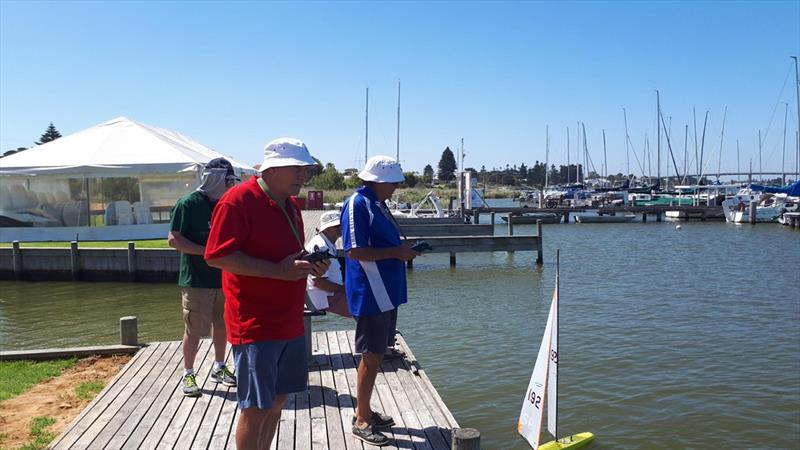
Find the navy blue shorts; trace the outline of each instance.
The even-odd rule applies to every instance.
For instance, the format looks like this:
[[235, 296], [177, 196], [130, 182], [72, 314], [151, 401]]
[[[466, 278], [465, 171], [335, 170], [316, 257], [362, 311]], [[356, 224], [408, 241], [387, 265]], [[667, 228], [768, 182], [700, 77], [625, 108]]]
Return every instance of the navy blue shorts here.
[[355, 348], [357, 353], [368, 353], [384, 354], [387, 348], [393, 346], [395, 342], [395, 335], [397, 319], [397, 308], [376, 315], [356, 317]]
[[305, 391], [307, 387], [308, 371], [306, 357], [306, 348], [304, 335], [292, 340], [280, 340], [262, 341], [250, 344], [235, 345], [232, 347], [235, 363], [238, 403], [240, 409], [254, 408], [267, 409], [272, 408], [276, 395]]

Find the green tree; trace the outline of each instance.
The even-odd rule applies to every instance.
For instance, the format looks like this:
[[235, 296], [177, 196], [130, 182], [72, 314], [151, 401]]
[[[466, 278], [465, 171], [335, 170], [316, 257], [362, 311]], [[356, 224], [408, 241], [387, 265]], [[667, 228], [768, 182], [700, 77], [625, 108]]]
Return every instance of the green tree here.
[[434, 171], [431, 165], [430, 166], [429, 164], [424, 167], [423, 172], [423, 182], [428, 184], [432, 184], [433, 181]]
[[414, 172], [405, 172], [403, 173], [404, 177], [404, 182], [403, 184], [407, 187], [412, 188], [416, 186], [419, 181], [419, 179]]
[[56, 140], [62, 136], [58, 130], [55, 127], [51, 121], [44, 134], [42, 134], [38, 142], [35, 142], [36, 145], [39, 145]]
[[341, 190], [345, 189], [345, 184], [343, 175], [337, 171], [333, 163], [328, 163], [319, 175], [312, 178], [308, 183], [309, 186], [319, 189], [326, 190]]
[[442, 154], [441, 158], [438, 164], [438, 177], [440, 181], [445, 182], [449, 182], [455, 178], [456, 164], [455, 158], [453, 152], [447, 146]]

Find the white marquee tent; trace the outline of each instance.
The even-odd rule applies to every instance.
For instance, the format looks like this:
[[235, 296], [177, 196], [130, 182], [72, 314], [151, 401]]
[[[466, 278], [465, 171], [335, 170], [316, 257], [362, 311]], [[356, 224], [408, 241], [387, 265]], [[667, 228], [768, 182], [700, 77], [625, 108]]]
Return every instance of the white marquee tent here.
[[0, 175], [58, 175], [85, 178], [116, 177], [126, 177], [149, 174], [173, 174], [183, 172], [195, 172], [211, 159], [224, 156], [232, 163], [240, 176], [244, 174], [251, 175], [257, 173], [254, 169], [233, 160], [200, 143], [176, 132], [142, 124], [120, 116], [110, 121], [47, 143], [0, 159]]
[[[257, 174], [255, 170], [179, 133], [139, 123], [123, 117], [119, 118], [0, 159], [0, 241], [12, 239], [44, 240], [44, 235], [57, 235], [59, 227], [88, 227], [93, 236], [102, 231], [97, 228], [115, 228], [101, 232], [128, 237], [139, 236], [150, 227], [154, 236], [164, 235], [164, 226], [154, 227], [169, 219], [169, 211], [176, 200], [197, 187], [205, 163], [221, 156], [229, 160], [240, 177]], [[13, 227], [35, 227], [39, 230], [17, 228]], [[40, 227], [48, 227], [46, 234]]]

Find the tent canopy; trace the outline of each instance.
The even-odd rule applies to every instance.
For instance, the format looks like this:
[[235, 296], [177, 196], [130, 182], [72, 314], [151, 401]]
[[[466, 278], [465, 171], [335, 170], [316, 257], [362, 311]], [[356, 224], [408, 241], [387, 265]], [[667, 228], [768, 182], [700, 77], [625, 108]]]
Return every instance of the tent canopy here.
[[254, 175], [256, 171], [194, 140], [176, 132], [139, 123], [123, 117], [119, 118], [0, 159], [0, 175], [34, 176], [39, 175], [72, 176], [84, 178], [115, 177], [131, 177], [143, 175], [175, 174], [181, 172], [194, 172], [213, 158], [224, 157], [232, 163], [238, 175]]

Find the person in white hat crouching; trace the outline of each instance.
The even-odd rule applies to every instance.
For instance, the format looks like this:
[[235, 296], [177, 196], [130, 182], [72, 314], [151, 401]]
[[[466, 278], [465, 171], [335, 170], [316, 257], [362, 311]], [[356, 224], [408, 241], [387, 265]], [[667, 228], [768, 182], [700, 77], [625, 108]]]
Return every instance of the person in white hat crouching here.
[[[307, 296], [316, 309], [333, 313], [343, 317], [352, 318], [347, 303], [341, 267], [336, 257], [330, 259], [330, 266], [327, 272], [321, 277], [310, 275], [307, 280]], [[321, 216], [318, 232], [306, 245], [306, 251], [310, 253], [317, 251], [325, 252], [335, 255], [336, 251], [335, 243], [341, 235], [340, 216], [340, 211], [326, 211]]]
[[307, 168], [316, 164], [302, 141], [282, 137], [267, 144], [260, 175], [232, 188], [221, 198], [213, 212], [211, 228], [206, 247], [205, 258], [209, 265], [222, 269], [222, 283], [225, 296], [225, 321], [234, 357], [237, 380], [237, 401], [241, 412], [236, 431], [236, 447], [240, 449], [269, 449], [279, 422], [283, 405], [289, 393], [305, 391], [307, 387], [307, 368], [303, 320], [306, 280], [309, 275], [322, 276], [329, 267], [328, 261], [311, 262], [301, 259], [304, 251], [303, 222], [296, 196], [308, 177]]
[[345, 201], [342, 213], [343, 244], [346, 257], [345, 288], [350, 311], [356, 319], [356, 351], [362, 354], [357, 380], [357, 404], [356, 415], [353, 419], [352, 433], [356, 438], [373, 445], [386, 445], [390, 440], [379, 430], [391, 427], [395, 423], [391, 417], [371, 410], [370, 405], [375, 379], [387, 348], [393, 345], [397, 318], [397, 307], [407, 302], [406, 275], [405, 262], [420, 255], [401, 239], [400, 231], [385, 203], [404, 178], [400, 163], [387, 156], [374, 156], [368, 160], [364, 169], [357, 175], [365, 184]]

